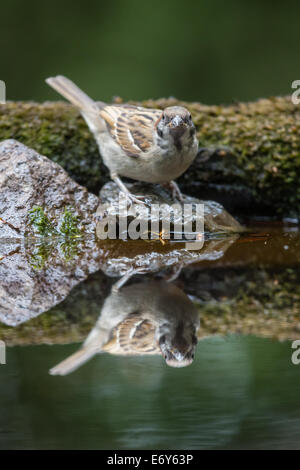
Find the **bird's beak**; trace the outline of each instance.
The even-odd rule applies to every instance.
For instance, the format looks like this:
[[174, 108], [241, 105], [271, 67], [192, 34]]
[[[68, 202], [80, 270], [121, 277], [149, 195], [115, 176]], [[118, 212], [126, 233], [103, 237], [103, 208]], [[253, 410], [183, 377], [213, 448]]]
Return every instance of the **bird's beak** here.
[[169, 124], [170, 130], [170, 132], [174, 139], [177, 140], [185, 133], [186, 129], [186, 125], [183, 120], [180, 116], [175, 116], [171, 121]]
[[182, 351], [176, 350], [174, 349], [168, 350], [164, 348], [164, 350], [161, 349], [162, 354], [164, 357], [167, 365], [171, 367], [185, 367], [193, 363], [193, 357], [187, 357], [187, 353]]
[[171, 129], [179, 128], [184, 126], [184, 122], [182, 118], [180, 116], [176, 116], [170, 121], [169, 125]]
[[193, 360], [192, 358], [185, 358], [181, 360], [172, 359], [168, 359], [166, 360], [166, 364], [170, 367], [176, 368], [180, 368], [188, 366], [192, 364]]

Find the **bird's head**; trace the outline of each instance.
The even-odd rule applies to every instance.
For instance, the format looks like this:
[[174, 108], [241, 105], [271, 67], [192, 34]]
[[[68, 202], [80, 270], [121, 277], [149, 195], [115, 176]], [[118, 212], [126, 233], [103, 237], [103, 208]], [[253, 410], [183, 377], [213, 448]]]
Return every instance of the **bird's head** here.
[[189, 365], [193, 362], [196, 346], [198, 341], [196, 334], [196, 326], [194, 322], [184, 323], [183, 321], [179, 321], [176, 325], [172, 324], [164, 324], [160, 330], [160, 335], [158, 341], [161, 352], [167, 364], [172, 367], [184, 367]]
[[190, 113], [186, 108], [179, 106], [166, 107], [157, 125], [157, 133], [160, 139], [172, 139], [175, 146], [180, 150], [184, 141], [192, 141], [195, 137], [196, 130]]

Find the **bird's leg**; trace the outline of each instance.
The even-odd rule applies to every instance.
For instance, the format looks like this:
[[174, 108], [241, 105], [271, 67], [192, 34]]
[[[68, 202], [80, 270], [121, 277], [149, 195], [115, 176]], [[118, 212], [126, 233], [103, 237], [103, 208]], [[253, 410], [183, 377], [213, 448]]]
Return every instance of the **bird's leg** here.
[[179, 276], [183, 268], [183, 263], [180, 263], [180, 264], [173, 266], [169, 275], [164, 275], [163, 278], [166, 282], [170, 283], [176, 280]]
[[122, 181], [117, 174], [113, 173], [111, 173], [111, 179], [117, 184], [120, 189], [125, 195], [127, 199], [128, 200], [132, 203], [147, 205], [146, 202], [143, 201], [144, 198], [145, 200], [145, 196], [136, 196], [131, 193], [126, 186]]
[[126, 274], [121, 277], [112, 287], [112, 292], [116, 293], [117, 292], [121, 289], [120, 288], [124, 286], [128, 281], [131, 277], [137, 274], [144, 274], [146, 271], [142, 268], [133, 268], [133, 267], [129, 269]]
[[173, 199], [178, 198], [182, 203], [184, 200], [184, 198], [179, 187], [175, 181], [171, 180], [171, 181], [162, 185], [166, 187], [172, 192], [172, 197]]

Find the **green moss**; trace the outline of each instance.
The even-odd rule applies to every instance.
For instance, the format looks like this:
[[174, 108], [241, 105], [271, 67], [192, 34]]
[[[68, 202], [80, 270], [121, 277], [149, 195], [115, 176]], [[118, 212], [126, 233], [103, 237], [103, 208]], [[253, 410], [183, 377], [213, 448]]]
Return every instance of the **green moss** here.
[[73, 213], [71, 209], [67, 208], [65, 208], [63, 215], [62, 220], [58, 229], [60, 233], [66, 237], [76, 237], [80, 236], [81, 232], [79, 228], [78, 227], [79, 222], [79, 218]]
[[61, 242], [59, 246], [59, 250], [63, 259], [68, 262], [74, 259], [77, 254], [78, 256], [78, 239], [71, 239], [69, 238], [65, 241]]
[[33, 253], [32, 252], [30, 256], [29, 263], [31, 267], [37, 270], [39, 270], [43, 269], [51, 253], [52, 249], [52, 245], [48, 243], [43, 243], [43, 242], [35, 246]]
[[39, 206], [34, 206], [29, 212], [29, 222], [32, 226], [35, 232], [43, 237], [60, 236], [67, 238], [73, 238], [81, 236], [81, 231], [79, 228], [80, 221], [78, 216], [76, 216], [72, 208], [65, 208], [60, 222], [56, 229], [51, 221], [47, 217], [43, 208]]
[[41, 240], [38, 244], [34, 244], [32, 253], [29, 249], [30, 257], [29, 263], [33, 268], [38, 270], [43, 269], [49, 257], [53, 250], [57, 250], [60, 257], [66, 261], [71, 261], [76, 255], [78, 251], [78, 243], [82, 233], [79, 227], [80, 223], [79, 217], [75, 215], [73, 208], [65, 208], [59, 224], [55, 228], [53, 223], [47, 217], [43, 208], [38, 206], [35, 206], [30, 210], [28, 215], [30, 224], [33, 228], [34, 232], [40, 236]]
[[56, 229], [53, 226], [46, 215], [45, 214], [44, 209], [38, 206], [34, 206], [29, 212], [29, 222], [33, 228], [34, 232], [39, 235], [45, 237], [56, 235], [57, 233]]
[[57, 237], [54, 239], [42, 239], [40, 243], [34, 245], [27, 250], [27, 255], [30, 266], [36, 270], [41, 270], [50, 265], [55, 261], [59, 261], [68, 262], [72, 261], [77, 255], [80, 255], [79, 242], [79, 238], [61, 237]]

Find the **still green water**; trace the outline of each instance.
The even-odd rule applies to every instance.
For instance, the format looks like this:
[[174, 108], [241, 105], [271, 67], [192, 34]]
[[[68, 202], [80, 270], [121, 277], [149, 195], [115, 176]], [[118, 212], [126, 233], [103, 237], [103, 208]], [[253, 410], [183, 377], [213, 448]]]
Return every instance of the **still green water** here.
[[[242, 236], [207, 240], [199, 252], [187, 251], [176, 245], [118, 242], [102, 245], [100, 249], [96, 243], [88, 245], [70, 261], [50, 256], [39, 270], [31, 264], [32, 247], [15, 249], [5, 243], [1, 245], [2, 259], [0, 266], [0, 336], [7, 344], [6, 365], [0, 365], [0, 449], [300, 449], [300, 366], [292, 363], [292, 340], [300, 339], [299, 251], [300, 233], [296, 224], [285, 225], [274, 223]], [[84, 364], [75, 362], [75, 368], [66, 370], [68, 376], [50, 375], [49, 371], [77, 351], [92, 329], [102, 352]], [[162, 346], [166, 344], [172, 366], [176, 355], [180, 350], [191, 357], [192, 331], [200, 317], [200, 326], [197, 330], [198, 342], [193, 363], [187, 367], [168, 367]], [[118, 268], [124, 271], [137, 263], [144, 265], [145, 273], [136, 275], [116, 292], [112, 287], [118, 278]], [[173, 282], [166, 282], [172, 262], [175, 268], [181, 259], [182, 270]], [[88, 253], [93, 255], [93, 273], [85, 272]], [[146, 355], [154, 347], [155, 351], [155, 355]]]
[[1, 382], [0, 396], [1, 406], [0, 429], [0, 448], [13, 449], [78, 448], [87, 449], [179, 449], [300, 448], [300, 367], [291, 363], [291, 343], [274, 341], [246, 336], [231, 336], [224, 338], [207, 338], [199, 343], [195, 360], [191, 366], [183, 369], [168, 368], [159, 357], [125, 358], [106, 354], [100, 355], [76, 372], [66, 377], [53, 377], [48, 374], [48, 369], [75, 350], [75, 345], [59, 346], [38, 346], [16, 347], [9, 349], [7, 355], [7, 365], [0, 366]]

